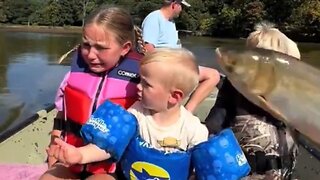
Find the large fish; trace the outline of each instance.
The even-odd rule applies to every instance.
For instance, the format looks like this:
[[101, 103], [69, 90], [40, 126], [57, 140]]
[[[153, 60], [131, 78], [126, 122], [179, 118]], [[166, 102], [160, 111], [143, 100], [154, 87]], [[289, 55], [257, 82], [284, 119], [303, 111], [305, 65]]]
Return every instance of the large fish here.
[[289, 126], [297, 130], [318, 145], [320, 145], [320, 70], [313, 67], [288, 55], [269, 50], [261, 49], [217, 48], [216, 52], [218, 61], [225, 74], [236, 89], [252, 102], [270, 113], [276, 118], [282, 121]]

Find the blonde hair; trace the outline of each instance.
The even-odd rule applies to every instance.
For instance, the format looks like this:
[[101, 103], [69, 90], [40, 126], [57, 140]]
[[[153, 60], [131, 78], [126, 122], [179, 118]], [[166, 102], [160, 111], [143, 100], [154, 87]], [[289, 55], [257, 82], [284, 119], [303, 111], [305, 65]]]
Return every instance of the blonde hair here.
[[150, 63], [154, 62], [158, 62], [165, 63], [167, 67], [167, 71], [162, 75], [165, 76], [163, 84], [168, 88], [172, 88], [173, 87], [179, 89], [184, 93], [185, 97], [189, 95], [195, 88], [198, 84], [199, 80], [199, 69], [194, 56], [191, 52], [183, 48], [176, 49], [170, 48], [162, 48], [146, 54], [146, 57], [142, 58], [140, 66]]
[[[107, 28], [115, 34], [117, 42], [122, 45], [128, 41], [132, 42], [132, 47], [135, 48], [136, 46], [138, 52], [144, 55], [146, 51], [144, 42], [142, 36], [141, 29], [133, 24], [133, 21], [130, 14], [126, 10], [116, 7], [101, 6], [101, 7], [92, 12], [86, 19], [84, 23], [84, 27], [91, 24], [95, 23], [98, 25], [102, 25], [102, 27]], [[58, 61], [59, 64], [71, 53], [75, 51], [79, 48], [80, 44], [78, 44], [60, 57]]]
[[86, 19], [84, 23], [84, 27], [93, 24], [101, 25], [103, 28], [107, 28], [107, 29], [115, 34], [117, 42], [122, 45], [128, 41], [130, 41], [133, 45], [135, 39], [134, 24], [130, 14], [125, 10], [121, 8], [117, 7], [101, 6], [92, 12]]
[[301, 56], [298, 48], [296, 43], [290, 39], [276, 28], [274, 28], [274, 25], [270, 23], [266, 22], [261, 22], [255, 26], [255, 31], [251, 33], [250, 34], [247, 38], [246, 42], [248, 47], [255, 47], [267, 49], [272, 50], [286, 54], [296, 58], [300, 60]]

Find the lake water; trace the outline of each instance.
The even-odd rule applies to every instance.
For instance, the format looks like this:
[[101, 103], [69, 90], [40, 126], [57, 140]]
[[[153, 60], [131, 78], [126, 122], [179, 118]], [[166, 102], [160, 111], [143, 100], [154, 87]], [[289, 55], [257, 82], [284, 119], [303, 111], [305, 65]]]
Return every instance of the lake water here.
[[0, 132], [6, 131], [8, 129], [19, 123], [37, 111], [47, 106], [54, 101], [54, 96], [59, 83], [68, 68], [67, 66], [58, 65], [57, 60], [65, 51], [78, 42], [79, 36], [78, 34], [71, 35], [31, 33], [11, 32], [0, 32], [0, 109]]

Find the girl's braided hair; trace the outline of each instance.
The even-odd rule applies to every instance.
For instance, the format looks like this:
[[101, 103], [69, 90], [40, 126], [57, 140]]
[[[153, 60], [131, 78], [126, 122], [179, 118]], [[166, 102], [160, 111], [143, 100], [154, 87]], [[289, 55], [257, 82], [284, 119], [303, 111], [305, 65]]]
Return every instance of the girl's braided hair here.
[[136, 49], [139, 53], [144, 54], [146, 53], [145, 44], [144, 39], [143, 41], [142, 30], [136, 25], [134, 25], [135, 37], [135, 43], [136, 43], [135, 45]]

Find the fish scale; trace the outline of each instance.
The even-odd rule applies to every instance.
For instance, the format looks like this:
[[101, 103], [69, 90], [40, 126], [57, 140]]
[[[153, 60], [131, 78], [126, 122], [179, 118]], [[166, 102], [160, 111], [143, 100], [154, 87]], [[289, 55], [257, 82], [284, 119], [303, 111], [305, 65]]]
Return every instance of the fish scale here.
[[[318, 145], [320, 145], [320, 110], [318, 109], [320, 106], [320, 71], [317, 69], [293, 57], [284, 54], [269, 50], [256, 48], [255, 49], [243, 48], [225, 48], [217, 48], [216, 52], [218, 56], [218, 63], [234, 87], [248, 99], [291, 127], [295, 128], [302, 134]], [[257, 73], [248, 73], [253, 71]]]

